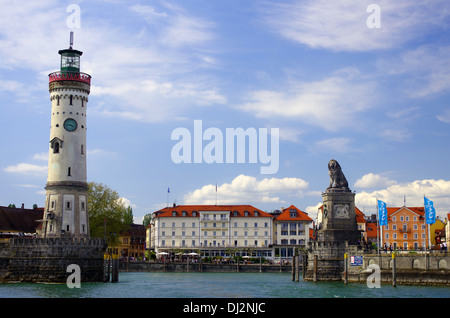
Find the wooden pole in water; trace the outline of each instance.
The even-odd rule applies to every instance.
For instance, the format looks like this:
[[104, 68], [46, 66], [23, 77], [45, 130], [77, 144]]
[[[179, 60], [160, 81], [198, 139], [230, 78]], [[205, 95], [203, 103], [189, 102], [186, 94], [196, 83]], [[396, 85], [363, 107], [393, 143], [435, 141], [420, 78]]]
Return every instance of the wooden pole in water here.
[[392, 286], [395, 287], [396, 287], [396, 254], [394, 251], [392, 254]]
[[295, 254], [292, 258], [292, 281], [295, 281], [295, 270], [296, 264], [295, 266], [296, 261], [295, 258]]
[[344, 284], [347, 285], [348, 283], [348, 256], [346, 252], [344, 255]]
[[295, 256], [296, 260], [296, 276], [295, 278], [296, 282], [299, 282], [299, 275], [300, 263], [300, 259], [299, 255], [297, 255]]
[[112, 273], [111, 282], [114, 282], [112, 283], [118, 282], [119, 278], [119, 272], [118, 255], [114, 255], [114, 254], [110, 257], [112, 257]]

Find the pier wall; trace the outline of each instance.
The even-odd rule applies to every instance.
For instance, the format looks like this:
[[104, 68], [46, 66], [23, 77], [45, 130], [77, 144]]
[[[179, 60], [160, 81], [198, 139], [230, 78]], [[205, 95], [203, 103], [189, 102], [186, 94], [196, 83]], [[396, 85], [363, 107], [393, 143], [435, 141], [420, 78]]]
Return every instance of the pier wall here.
[[124, 272], [192, 272], [205, 272], [216, 273], [239, 272], [249, 273], [252, 272], [272, 273], [277, 272], [285, 272], [289, 273], [292, 269], [292, 265], [275, 265], [261, 264], [263, 265], [255, 264], [223, 264], [201, 263], [175, 263], [169, 262], [165, 263], [143, 262], [119, 262], [119, 271]]
[[437, 286], [439, 285], [450, 286], [450, 253], [444, 253], [406, 252], [404, 253], [395, 253], [394, 259], [392, 253], [370, 254], [361, 254], [363, 257], [363, 266], [351, 266], [350, 254], [348, 260], [348, 281], [366, 283], [368, 279], [372, 279], [375, 271], [370, 265], [378, 265], [381, 283], [397, 284], [402, 285], [424, 285]]
[[73, 272], [68, 270], [68, 265], [75, 264], [80, 267], [80, 279], [84, 282], [99, 282], [103, 281], [103, 256], [106, 249], [105, 241], [101, 239], [67, 238], [37, 238], [33, 239], [26, 238], [22, 239], [11, 239], [6, 243], [1, 243], [0, 250], [0, 282], [43, 282], [66, 283], [68, 276]]

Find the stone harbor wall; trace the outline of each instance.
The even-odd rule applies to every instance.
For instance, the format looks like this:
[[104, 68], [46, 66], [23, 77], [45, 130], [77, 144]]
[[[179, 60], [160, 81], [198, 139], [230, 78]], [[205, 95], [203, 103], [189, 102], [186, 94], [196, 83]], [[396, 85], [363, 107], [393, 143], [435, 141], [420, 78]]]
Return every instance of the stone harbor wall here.
[[67, 279], [74, 271], [67, 268], [70, 264], [79, 265], [81, 282], [102, 282], [104, 271], [104, 253], [106, 249], [105, 241], [101, 239], [87, 239], [55, 238], [53, 239], [10, 239], [9, 243], [1, 243], [0, 250], [0, 282], [43, 282], [66, 283]]
[[380, 283], [387, 283], [395, 285], [418, 285], [441, 286], [450, 286], [450, 253], [413, 252], [389, 253], [373, 254], [363, 250], [354, 246], [347, 246], [347, 250], [343, 250], [343, 247], [338, 244], [318, 242], [315, 242], [313, 251], [308, 252], [308, 260], [303, 279], [307, 281], [331, 281], [354, 282], [365, 283], [379, 279]]
[[[404, 285], [433, 285], [450, 286], [450, 253], [411, 252], [371, 254], [366, 253], [358, 254], [348, 254], [347, 263], [348, 261], [348, 281], [365, 283], [369, 280], [373, 280], [375, 276], [379, 274], [381, 283], [386, 283]], [[352, 256], [360, 256], [361, 263], [352, 264]]]

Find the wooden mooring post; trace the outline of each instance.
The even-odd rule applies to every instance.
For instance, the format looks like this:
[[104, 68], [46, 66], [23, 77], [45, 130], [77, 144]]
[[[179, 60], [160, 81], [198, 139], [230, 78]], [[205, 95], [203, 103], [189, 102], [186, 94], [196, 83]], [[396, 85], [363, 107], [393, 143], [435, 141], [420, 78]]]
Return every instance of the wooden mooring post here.
[[395, 287], [396, 287], [396, 254], [394, 251], [392, 254], [392, 286]]
[[348, 283], [348, 256], [346, 252], [344, 255], [344, 284], [347, 285]]
[[118, 282], [119, 278], [119, 259], [118, 255], [111, 255], [105, 254], [104, 257], [104, 276], [103, 281], [106, 282]]

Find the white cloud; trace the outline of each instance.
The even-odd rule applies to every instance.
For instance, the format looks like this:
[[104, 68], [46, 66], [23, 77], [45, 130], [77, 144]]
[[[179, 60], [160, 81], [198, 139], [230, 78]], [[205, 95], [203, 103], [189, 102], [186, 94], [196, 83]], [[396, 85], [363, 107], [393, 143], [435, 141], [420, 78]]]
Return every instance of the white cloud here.
[[309, 185], [308, 182], [298, 178], [266, 178], [259, 181], [254, 177], [243, 175], [239, 175], [229, 183], [222, 184], [217, 186], [217, 193], [215, 185], [206, 185], [199, 189], [193, 191], [184, 196], [184, 204], [215, 204], [216, 194], [217, 194], [217, 204], [249, 204], [272, 203], [277, 203], [281, 204], [286, 203], [280, 199], [280, 195], [302, 195]]
[[411, 98], [419, 98], [448, 92], [450, 88], [450, 46], [423, 45], [415, 49], [406, 52], [397, 58], [390, 59], [383, 59], [378, 62], [378, 68], [385, 70], [389, 70], [389, 74], [394, 75], [407, 75], [407, 77], [403, 82], [403, 89]]
[[356, 181], [355, 183], [355, 187], [360, 188], [379, 188], [388, 187], [397, 184], [397, 181], [393, 180], [391, 180], [387, 177], [377, 174], [372, 173], [368, 173], [361, 178]]
[[399, 127], [395, 129], [393, 128], [389, 128], [385, 129], [379, 133], [380, 136], [385, 139], [393, 141], [400, 142], [404, 141], [408, 139], [412, 136], [412, 133], [407, 130], [406, 128], [401, 128]]
[[374, 2], [370, 0], [364, 1], [343, 0], [339, 1], [317, 0], [286, 2], [261, 2], [265, 22], [277, 33], [286, 38], [313, 48], [323, 48], [335, 51], [366, 51], [396, 48], [410, 40], [429, 33], [439, 28], [446, 28], [446, 19], [449, 15], [448, 2], [444, 0], [436, 1], [423, 1], [422, 2], [379, 0], [375, 2], [380, 8], [381, 27], [373, 29], [367, 27], [367, 20], [372, 13], [367, 11], [367, 7]]
[[353, 150], [350, 146], [351, 140], [350, 138], [342, 137], [335, 137], [327, 139], [316, 142], [315, 149], [319, 151], [324, 150], [328, 152], [341, 153], [347, 153]]
[[16, 165], [7, 166], [7, 167], [3, 169], [7, 172], [13, 173], [17, 173], [29, 175], [31, 174], [34, 175], [45, 175], [47, 172], [48, 167], [46, 166], [42, 166], [33, 164], [25, 163], [20, 163]]
[[42, 161], [48, 161], [48, 153], [46, 152], [42, 152], [44, 153], [37, 153], [33, 155], [32, 159]]
[[450, 109], [447, 109], [443, 111], [442, 114], [438, 115], [437, 118], [439, 120], [445, 123], [449, 123], [450, 125]]
[[[215, 39], [213, 22], [167, 2], [162, 2], [159, 8], [141, 5], [129, 6], [124, 3], [109, 3], [112, 14], [96, 16], [94, 21], [90, 12], [94, 9], [90, 3], [81, 4], [81, 28], [75, 30], [75, 40], [74, 47], [84, 52], [81, 63], [82, 71], [92, 75], [91, 97], [101, 96], [105, 101], [102, 107], [94, 103], [90, 103], [90, 112], [95, 115], [120, 117], [136, 120], [152, 122], [183, 118], [183, 114], [194, 107], [202, 107], [218, 103], [222, 104], [227, 100], [217, 88], [218, 84], [207, 72], [209, 65], [218, 61], [209, 44]], [[66, 11], [66, 6], [51, 0], [43, 0], [36, 4], [16, 2], [1, 6], [0, 15], [0, 57], [2, 61], [0, 68], [23, 68], [38, 72], [40, 84], [46, 82], [42, 80], [49, 72], [57, 70], [59, 62], [58, 50], [68, 46], [69, 30], [66, 26], [66, 20], [69, 15]], [[0, 78], [0, 90], [19, 92], [27, 91], [19, 88], [29, 84]], [[133, 20], [133, 28], [123, 27], [129, 20]], [[117, 10], [121, 10], [121, 16], [116, 15]], [[136, 28], [141, 32], [135, 33]]]
[[133, 209], [137, 207], [137, 205], [131, 202], [132, 201], [124, 197], [122, 197], [118, 199], [119, 203], [123, 205], [122, 206], [126, 208], [131, 207]]
[[309, 206], [305, 208], [305, 212], [309, 214], [307, 215], [316, 222], [316, 219], [318, 215], [318, 210], [323, 204], [323, 202], [319, 202], [314, 206]]
[[336, 72], [329, 77], [319, 81], [309, 82], [299, 82], [295, 84], [291, 84], [286, 91], [275, 91], [265, 90], [255, 91], [250, 94], [249, 101], [237, 107], [242, 110], [252, 113], [261, 118], [270, 118], [277, 117], [298, 119], [309, 125], [317, 126], [329, 131], [336, 131], [344, 127], [357, 124], [356, 118], [358, 114], [372, 107], [373, 99], [375, 95], [375, 84], [372, 82], [366, 82], [360, 75], [358, 70], [354, 69], [343, 69]]
[[367, 209], [374, 213], [376, 209], [376, 199], [382, 200], [386, 202], [388, 206], [403, 206], [406, 197], [406, 206], [417, 207], [423, 207], [424, 203], [424, 196], [433, 201], [436, 212], [442, 216], [450, 210], [450, 182], [442, 179], [437, 180], [431, 179], [427, 179], [425, 180], [417, 180], [412, 182], [402, 183], [395, 183], [395, 185], [392, 180], [388, 181], [394, 184], [391, 185], [371, 192], [364, 191], [356, 194], [355, 200], [356, 202], [356, 206], [361, 209]]

